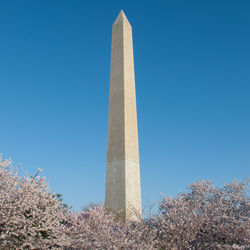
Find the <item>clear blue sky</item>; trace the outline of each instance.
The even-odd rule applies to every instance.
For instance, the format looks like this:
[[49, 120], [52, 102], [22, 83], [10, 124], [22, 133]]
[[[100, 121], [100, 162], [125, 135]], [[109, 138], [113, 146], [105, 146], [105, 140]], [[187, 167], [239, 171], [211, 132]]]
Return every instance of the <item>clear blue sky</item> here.
[[32, 1], [22, 1], [0, 1], [0, 8], [0, 151], [4, 157], [11, 157], [17, 165], [23, 164], [23, 169], [33, 175], [38, 168], [43, 168], [53, 192], [61, 193], [66, 203], [73, 206], [76, 210], [90, 202], [99, 202], [104, 200], [108, 111], [109, 80], [112, 24], [122, 8], [133, 28], [140, 153], [142, 192], [144, 204], [159, 199], [161, 193], [172, 195], [184, 190], [187, 184], [202, 179], [213, 179], [219, 186], [236, 178], [242, 180], [250, 175], [250, 1], [127, 1], [106, 1], [54, 0]]

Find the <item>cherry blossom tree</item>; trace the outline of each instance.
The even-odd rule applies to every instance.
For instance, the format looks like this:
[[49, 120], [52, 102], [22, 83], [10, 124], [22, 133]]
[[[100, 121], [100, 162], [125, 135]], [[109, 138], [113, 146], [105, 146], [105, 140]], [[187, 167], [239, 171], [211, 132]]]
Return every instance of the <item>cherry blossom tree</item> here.
[[250, 247], [250, 220], [249, 216], [250, 210], [250, 206], [249, 199], [247, 195], [247, 182], [239, 183], [236, 181], [226, 185], [222, 188], [215, 187], [210, 181], [202, 181], [188, 185], [191, 190], [189, 193], [181, 193], [175, 198], [165, 196], [159, 204], [160, 213], [151, 222], [158, 231], [155, 241], [155, 246], [166, 249], [228, 249], [246, 247]]
[[18, 171], [14, 169], [10, 160], [3, 160], [1, 156], [0, 161], [0, 249], [10, 248], [14, 249], [18, 248], [41, 249], [46, 249], [50, 247], [62, 246], [67, 245], [69, 241], [65, 236], [61, 234], [61, 229], [63, 226], [61, 223], [61, 214], [64, 212], [60, 208], [60, 201], [50, 193], [44, 178], [38, 176], [39, 172], [33, 177], [28, 176], [27, 174], [22, 178], [18, 175]]
[[154, 235], [148, 230], [148, 228], [144, 222], [137, 223], [129, 222], [125, 223], [119, 218], [115, 215], [111, 213], [104, 210], [102, 205], [101, 205], [94, 208], [90, 208], [85, 212], [76, 213], [72, 214], [67, 214], [65, 217], [65, 224], [68, 225], [65, 234], [69, 235], [72, 241], [71, 249], [76, 249], [152, 249], [153, 246], [151, 241]]
[[173, 198], [165, 196], [159, 203], [159, 211], [156, 215], [152, 215], [137, 222], [124, 222], [118, 216], [107, 211], [100, 205], [86, 209], [78, 213], [70, 211], [68, 207], [63, 203], [60, 195], [51, 194], [45, 179], [39, 177], [39, 172], [33, 177], [26, 175], [22, 178], [10, 160], [3, 160], [0, 155], [0, 249], [125, 249], [249, 249], [250, 243], [250, 217], [250, 205], [247, 193], [247, 182], [239, 183], [235, 181], [221, 188], [215, 187], [210, 181], [202, 181], [189, 185], [190, 191], [186, 193], [182, 193]]

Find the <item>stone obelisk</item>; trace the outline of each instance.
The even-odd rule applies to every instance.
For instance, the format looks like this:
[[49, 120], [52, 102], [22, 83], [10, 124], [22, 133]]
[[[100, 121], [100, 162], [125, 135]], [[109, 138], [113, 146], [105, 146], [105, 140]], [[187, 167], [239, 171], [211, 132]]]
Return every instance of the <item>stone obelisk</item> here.
[[123, 11], [122, 10], [113, 24], [112, 33], [111, 66], [110, 81], [109, 111], [108, 130], [108, 143], [107, 158], [106, 181], [105, 208], [112, 211], [121, 213], [125, 220], [139, 220], [141, 216], [141, 198], [140, 175], [139, 161], [138, 138], [136, 102], [135, 85], [133, 49], [132, 34], [132, 28]]

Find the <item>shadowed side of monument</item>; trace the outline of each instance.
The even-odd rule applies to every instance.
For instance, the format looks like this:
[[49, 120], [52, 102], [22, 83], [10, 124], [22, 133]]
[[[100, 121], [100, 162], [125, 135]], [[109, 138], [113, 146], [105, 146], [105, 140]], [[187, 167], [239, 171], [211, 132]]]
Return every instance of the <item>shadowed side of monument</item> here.
[[113, 24], [112, 35], [111, 64], [110, 81], [109, 108], [108, 133], [108, 147], [107, 158], [106, 181], [105, 208], [112, 211], [122, 213], [126, 220], [138, 220], [141, 216], [141, 198], [140, 175], [139, 161], [138, 136], [136, 102], [133, 51], [132, 32], [132, 28], [123, 11], [122, 10]]

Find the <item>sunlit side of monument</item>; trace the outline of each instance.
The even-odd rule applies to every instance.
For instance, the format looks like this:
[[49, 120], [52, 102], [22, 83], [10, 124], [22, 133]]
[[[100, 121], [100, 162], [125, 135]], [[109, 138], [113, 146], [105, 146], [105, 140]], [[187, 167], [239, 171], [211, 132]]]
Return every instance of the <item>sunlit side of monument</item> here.
[[112, 34], [111, 65], [110, 80], [109, 110], [108, 129], [108, 144], [107, 157], [106, 180], [105, 208], [114, 212], [120, 213], [125, 220], [139, 220], [141, 217], [141, 197], [140, 174], [139, 161], [138, 138], [136, 102], [135, 85], [133, 49], [132, 34], [132, 28], [123, 11], [122, 10], [113, 25]]

